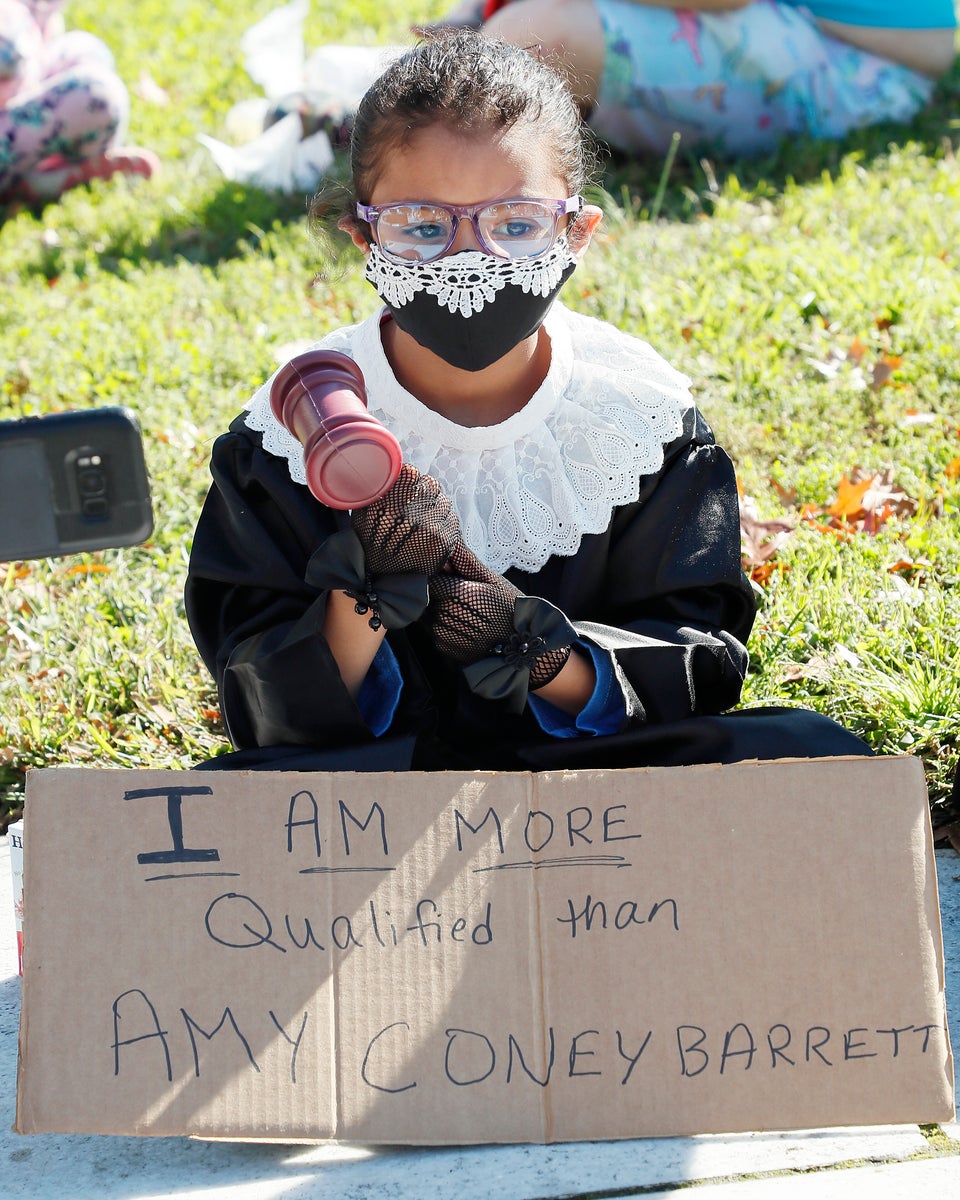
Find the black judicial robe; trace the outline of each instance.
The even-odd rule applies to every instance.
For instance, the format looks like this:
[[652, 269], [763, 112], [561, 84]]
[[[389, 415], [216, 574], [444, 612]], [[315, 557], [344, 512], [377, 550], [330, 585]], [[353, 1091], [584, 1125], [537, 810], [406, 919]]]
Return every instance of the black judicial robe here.
[[752, 709], [734, 713], [747, 667], [745, 646], [755, 615], [755, 595], [741, 568], [737, 490], [733, 466], [697, 409], [688, 410], [682, 435], [666, 447], [661, 471], [642, 479], [637, 501], [615, 509], [605, 533], [584, 536], [574, 556], [550, 558], [536, 574], [510, 569], [505, 575], [526, 594], [544, 597], [566, 614], [582, 637], [609, 655], [627, 714], [617, 734], [563, 738], [545, 733], [528, 707], [519, 716], [470, 692], [460, 669], [434, 651], [424, 620], [386, 635], [405, 683], [389, 730], [375, 738], [344, 686], [322, 633], [326, 596], [304, 582], [310, 555], [349, 518], [324, 506], [290, 476], [286, 460], [268, 453], [239, 416], [213, 447], [212, 484], [196, 530], [185, 593], [187, 617], [199, 651], [217, 681], [223, 719], [236, 752], [213, 760], [206, 766], [320, 770], [487, 769], [510, 770], [658, 765], [870, 753], [863, 742], [825, 717], [804, 709]]

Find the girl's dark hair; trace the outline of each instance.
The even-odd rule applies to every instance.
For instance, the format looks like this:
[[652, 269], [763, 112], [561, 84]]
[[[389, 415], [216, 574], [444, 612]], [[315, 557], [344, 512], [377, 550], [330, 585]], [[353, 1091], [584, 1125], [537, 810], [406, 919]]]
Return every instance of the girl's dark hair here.
[[367, 204], [386, 154], [407, 144], [414, 133], [437, 122], [469, 133], [492, 129], [505, 131], [521, 123], [535, 125], [546, 152], [553, 154], [557, 172], [574, 195], [588, 182], [596, 160], [593, 138], [561, 73], [529, 51], [470, 30], [460, 30], [420, 43], [394, 61], [366, 92], [355, 116], [351, 146], [351, 167], [356, 198]]

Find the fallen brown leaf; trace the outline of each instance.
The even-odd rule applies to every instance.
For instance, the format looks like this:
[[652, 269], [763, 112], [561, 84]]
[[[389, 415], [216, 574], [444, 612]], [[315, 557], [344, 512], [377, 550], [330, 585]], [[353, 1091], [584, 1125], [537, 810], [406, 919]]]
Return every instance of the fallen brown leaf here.
[[851, 480], [844, 476], [839, 483], [837, 491], [837, 498], [827, 511], [829, 515], [841, 520], [852, 521], [860, 518], [864, 512], [863, 498], [873, 482], [872, 477], [855, 481]]
[[[789, 515], [771, 519], [759, 519], [755, 503], [750, 496], [740, 496], [740, 509], [741, 550], [744, 567], [748, 571], [768, 563], [789, 538], [797, 524], [796, 518]], [[770, 574], [767, 570], [764, 579]]]
[[871, 390], [878, 390], [889, 382], [894, 372], [902, 366], [903, 360], [902, 356], [885, 355], [873, 366], [870, 386]]

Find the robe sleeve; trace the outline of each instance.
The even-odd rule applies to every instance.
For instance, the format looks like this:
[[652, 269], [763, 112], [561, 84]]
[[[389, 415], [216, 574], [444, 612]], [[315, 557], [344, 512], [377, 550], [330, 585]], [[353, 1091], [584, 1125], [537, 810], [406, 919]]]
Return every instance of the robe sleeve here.
[[337, 665], [321, 632], [327, 597], [305, 583], [306, 565], [312, 553], [345, 519], [318, 503], [305, 488], [290, 480], [286, 462], [266, 453], [235, 426], [215, 443], [211, 460], [213, 480], [196, 529], [185, 591], [186, 614], [196, 645], [218, 685], [222, 716], [229, 738], [236, 748], [292, 743], [324, 747], [372, 741], [375, 736], [342, 681]]
[[738, 703], [749, 660], [745, 646], [755, 615], [756, 599], [741, 565], [738, 493], [733, 465], [696, 409], [690, 412], [685, 433], [666, 449], [663, 469], [643, 481], [638, 500], [617, 510], [607, 532], [586, 539], [573, 560], [554, 560], [538, 575], [510, 576], [525, 592], [542, 595], [566, 613], [580, 637], [607, 654], [623, 696], [626, 715], [623, 728], [722, 712]]
[[567, 714], [533, 692], [528, 695], [527, 702], [542, 729], [553, 737], [566, 738], [603, 735], [617, 732], [624, 726], [625, 702], [623, 692], [616, 677], [611, 659], [592, 642], [579, 642], [576, 644], [590, 656], [596, 675], [596, 682], [593, 693], [581, 711], [575, 715]]

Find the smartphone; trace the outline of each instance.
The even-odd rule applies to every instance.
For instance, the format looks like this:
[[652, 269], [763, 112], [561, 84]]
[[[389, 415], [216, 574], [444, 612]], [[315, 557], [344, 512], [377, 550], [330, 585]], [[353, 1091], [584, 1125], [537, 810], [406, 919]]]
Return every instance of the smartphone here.
[[133, 411], [117, 405], [0, 422], [0, 562], [49, 557], [137, 544], [149, 537], [153, 527], [153, 512], [140, 428]]

